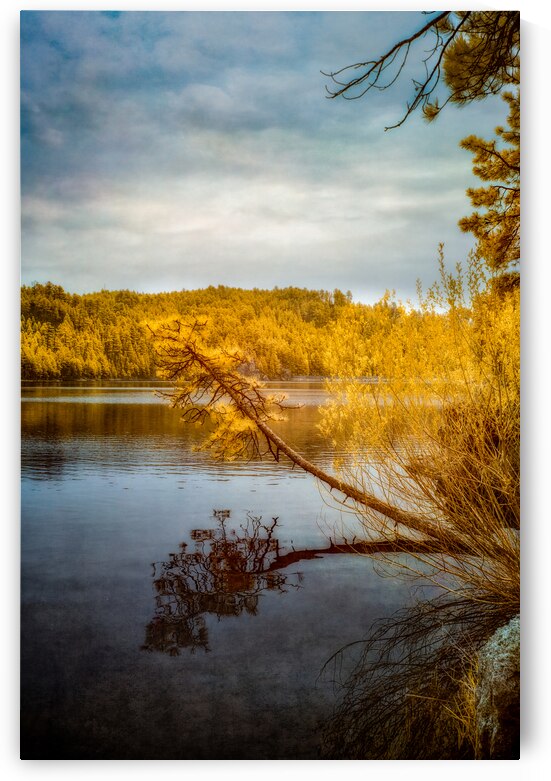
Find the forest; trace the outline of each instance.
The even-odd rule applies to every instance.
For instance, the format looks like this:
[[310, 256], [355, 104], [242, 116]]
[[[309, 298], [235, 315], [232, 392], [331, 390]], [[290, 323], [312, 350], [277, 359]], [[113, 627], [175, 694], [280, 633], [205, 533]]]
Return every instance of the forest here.
[[[374, 376], [381, 372], [381, 342], [393, 322], [406, 316], [406, 310], [386, 295], [377, 304], [370, 306], [352, 302], [351, 293], [316, 291], [291, 287], [271, 290], [247, 290], [222, 286], [198, 290], [153, 294], [136, 293], [128, 290], [100, 292], [82, 295], [71, 294], [57, 284], [23, 286], [21, 293], [21, 374], [23, 380], [57, 380], [153, 378], [157, 375], [150, 329], [162, 322], [178, 319], [206, 324], [208, 346], [241, 350], [246, 357], [242, 370], [265, 379], [289, 378], [295, 376], [327, 376], [344, 370], [355, 376]], [[347, 336], [362, 337], [362, 348], [347, 343]]]

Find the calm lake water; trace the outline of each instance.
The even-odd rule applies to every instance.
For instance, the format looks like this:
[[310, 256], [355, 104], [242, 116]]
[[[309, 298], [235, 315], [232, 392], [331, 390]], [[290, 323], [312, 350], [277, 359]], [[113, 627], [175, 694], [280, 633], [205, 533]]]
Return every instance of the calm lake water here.
[[[339, 538], [340, 512], [329, 505], [314, 479], [282, 462], [218, 463], [192, 449], [204, 438], [204, 431], [185, 425], [147, 383], [108, 383], [101, 385], [23, 387], [22, 400], [22, 758], [63, 759], [317, 759], [321, 731], [340, 695], [329, 674], [321, 675], [324, 664], [341, 646], [364, 638], [374, 620], [391, 614], [412, 599], [405, 583], [378, 575], [375, 557], [310, 553], [328, 547], [328, 535]], [[304, 382], [285, 386], [291, 401], [301, 404], [279, 428], [284, 437], [311, 460], [330, 469], [333, 453], [315, 428], [325, 394], [320, 384]]]

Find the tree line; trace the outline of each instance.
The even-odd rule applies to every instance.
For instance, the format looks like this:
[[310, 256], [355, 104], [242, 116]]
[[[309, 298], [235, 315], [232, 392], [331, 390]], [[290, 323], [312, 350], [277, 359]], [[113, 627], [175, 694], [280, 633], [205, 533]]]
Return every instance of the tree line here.
[[222, 286], [155, 294], [137, 293], [129, 290], [107, 291], [78, 295], [67, 292], [60, 286], [50, 282], [21, 287], [21, 375], [25, 380], [55, 380], [121, 378], [154, 378], [156, 371], [150, 328], [162, 322], [177, 318], [208, 323], [208, 343], [214, 347], [246, 348], [248, 359], [245, 370], [267, 379], [327, 374], [330, 368], [332, 332], [345, 311], [371, 309], [354, 303], [350, 293], [305, 290], [292, 287], [269, 290], [247, 290]]

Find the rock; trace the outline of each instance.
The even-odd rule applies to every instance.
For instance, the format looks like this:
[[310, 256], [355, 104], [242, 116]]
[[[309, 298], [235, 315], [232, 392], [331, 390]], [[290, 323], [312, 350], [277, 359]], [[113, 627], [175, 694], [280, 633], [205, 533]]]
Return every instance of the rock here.
[[516, 616], [506, 625], [498, 629], [479, 651], [478, 683], [476, 697], [477, 759], [519, 759], [520, 667], [520, 617]]

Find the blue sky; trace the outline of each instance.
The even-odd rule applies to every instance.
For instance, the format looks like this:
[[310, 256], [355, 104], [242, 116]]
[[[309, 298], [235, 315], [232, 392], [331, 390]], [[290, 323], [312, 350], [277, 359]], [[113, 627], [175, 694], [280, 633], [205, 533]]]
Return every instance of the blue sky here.
[[400, 128], [385, 133], [384, 126], [401, 119], [413, 77], [421, 75], [419, 68], [409, 71], [392, 89], [357, 101], [327, 100], [322, 70], [332, 70], [383, 52], [392, 42], [425, 22], [420, 13], [376, 12], [136, 12], [73, 12], [23, 12], [21, 19], [21, 107], [22, 283], [54, 281], [72, 292], [125, 288], [149, 292], [222, 284], [249, 287], [288, 286], [351, 290], [355, 300], [374, 301], [391, 288], [402, 298], [413, 296], [417, 277], [429, 285], [435, 275], [438, 243], [443, 242], [449, 263], [464, 258], [473, 241], [458, 230], [457, 220], [472, 211], [464, 189], [475, 183], [469, 154], [459, 149], [459, 140], [472, 132], [489, 138], [507, 114], [499, 97], [461, 108], [449, 106], [431, 126], [415, 115]]

